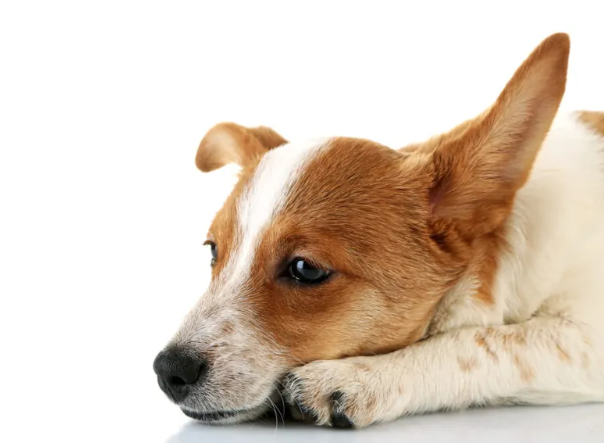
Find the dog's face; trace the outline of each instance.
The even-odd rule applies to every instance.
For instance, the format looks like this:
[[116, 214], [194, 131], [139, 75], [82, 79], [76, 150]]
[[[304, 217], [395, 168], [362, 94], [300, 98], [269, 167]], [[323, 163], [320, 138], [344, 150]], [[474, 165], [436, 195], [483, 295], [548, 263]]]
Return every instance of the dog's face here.
[[210, 287], [186, 319], [169, 346], [155, 360], [161, 388], [189, 415], [208, 422], [237, 422], [256, 417], [270, 406], [282, 376], [294, 367], [311, 361], [390, 352], [413, 343], [424, 337], [439, 301], [463, 277], [475, 280], [477, 297], [490, 304], [490, 288], [496, 265], [491, 260], [499, 247], [504, 223], [510, 211], [516, 191], [524, 184], [542, 141], [549, 128], [564, 89], [564, 76], [554, 74], [566, 65], [559, 42], [537, 50], [519, 70], [490, 111], [431, 141], [395, 151], [368, 140], [337, 138], [290, 144], [269, 128], [247, 128], [227, 122], [210, 130], [200, 145], [196, 162], [204, 172], [234, 161], [243, 167], [238, 183], [215, 218], [208, 234], [212, 280]]
[[[428, 225], [429, 203], [428, 197], [429, 177], [418, 172], [417, 162], [410, 157], [368, 141], [335, 138], [299, 144], [286, 144], [272, 150], [244, 169], [239, 182], [211, 225], [207, 242], [211, 247], [213, 280], [209, 289], [190, 315], [174, 340], [177, 345], [186, 345], [205, 357], [210, 365], [207, 380], [194, 396], [196, 403], [183, 405], [193, 412], [220, 410], [225, 407], [245, 408], [261, 406], [287, 370], [309, 361], [392, 351], [416, 341], [424, 332], [435, 304], [450, 284], [452, 269], [436, 242], [431, 239]], [[213, 131], [228, 132], [228, 126]]]

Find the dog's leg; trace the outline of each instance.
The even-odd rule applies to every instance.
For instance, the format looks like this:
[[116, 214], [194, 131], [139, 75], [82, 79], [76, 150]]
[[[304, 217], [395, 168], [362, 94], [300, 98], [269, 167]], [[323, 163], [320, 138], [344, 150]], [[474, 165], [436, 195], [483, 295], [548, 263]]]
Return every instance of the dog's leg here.
[[439, 335], [390, 354], [313, 362], [296, 369], [287, 376], [285, 384], [286, 397], [293, 410], [307, 420], [323, 425], [363, 427], [372, 423], [391, 420], [401, 416], [436, 410], [465, 408], [469, 406], [518, 403], [523, 404], [568, 404], [592, 401], [604, 401], [604, 353], [601, 339], [585, 327], [555, 318], [535, 318], [525, 323], [489, 328], [467, 328]]

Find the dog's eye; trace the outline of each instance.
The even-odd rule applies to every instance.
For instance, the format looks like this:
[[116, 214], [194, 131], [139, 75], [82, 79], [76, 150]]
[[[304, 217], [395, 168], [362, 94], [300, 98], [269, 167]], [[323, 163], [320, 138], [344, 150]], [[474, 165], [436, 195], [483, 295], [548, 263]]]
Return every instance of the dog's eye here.
[[214, 266], [217, 260], [218, 255], [217, 251], [217, 247], [215, 243], [211, 241], [207, 241], [203, 244], [205, 245], [209, 245], [210, 247], [212, 259], [211, 262], [211, 266]]
[[308, 284], [313, 284], [318, 283], [326, 279], [329, 275], [329, 271], [315, 266], [310, 263], [306, 260], [301, 258], [297, 258], [292, 261], [288, 267], [288, 272], [291, 277], [300, 282]]

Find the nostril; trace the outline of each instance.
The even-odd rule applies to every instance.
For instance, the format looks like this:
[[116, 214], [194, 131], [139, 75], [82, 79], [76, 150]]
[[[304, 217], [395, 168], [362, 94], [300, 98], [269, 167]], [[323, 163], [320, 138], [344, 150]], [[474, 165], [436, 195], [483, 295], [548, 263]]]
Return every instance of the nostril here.
[[181, 378], [177, 376], [171, 376], [168, 380], [168, 385], [178, 387], [186, 385], [185, 381]]

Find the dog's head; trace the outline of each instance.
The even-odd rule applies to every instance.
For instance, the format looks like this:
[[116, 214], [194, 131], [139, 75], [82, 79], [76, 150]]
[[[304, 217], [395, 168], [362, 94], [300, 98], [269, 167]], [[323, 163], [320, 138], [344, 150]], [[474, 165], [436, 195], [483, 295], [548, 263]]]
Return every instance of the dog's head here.
[[292, 144], [269, 128], [247, 128], [226, 122], [211, 129], [200, 144], [195, 163], [203, 171], [211, 171], [233, 161], [243, 166], [239, 181], [213, 221], [207, 239], [212, 256], [212, 281], [208, 290], [188, 316], [172, 341], [159, 355], [154, 365], [162, 388], [189, 416], [211, 422], [235, 422], [253, 418], [267, 409], [283, 375], [292, 368], [311, 361], [390, 352], [416, 342], [426, 334], [438, 303], [461, 279], [470, 277], [476, 285], [472, 297], [492, 304], [491, 284], [496, 269], [495, 252], [500, 248], [504, 223], [510, 212], [516, 191], [524, 184], [564, 93], [569, 46], [568, 36], [559, 34], [545, 40], [518, 70], [493, 106], [479, 117], [465, 123], [443, 136], [396, 151], [371, 141], [340, 137]]

